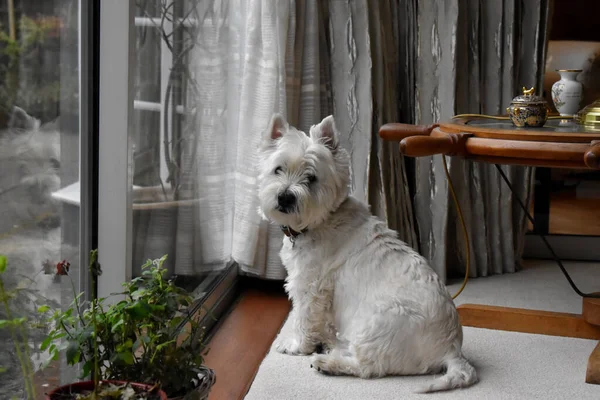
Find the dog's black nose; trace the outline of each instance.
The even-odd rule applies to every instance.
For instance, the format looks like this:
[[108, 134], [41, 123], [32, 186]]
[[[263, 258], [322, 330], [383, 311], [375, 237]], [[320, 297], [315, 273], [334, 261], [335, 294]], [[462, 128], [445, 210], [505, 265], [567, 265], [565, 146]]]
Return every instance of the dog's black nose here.
[[293, 193], [285, 192], [279, 195], [278, 196], [278, 206], [279, 210], [285, 213], [289, 212], [295, 205], [296, 203], [296, 198]]

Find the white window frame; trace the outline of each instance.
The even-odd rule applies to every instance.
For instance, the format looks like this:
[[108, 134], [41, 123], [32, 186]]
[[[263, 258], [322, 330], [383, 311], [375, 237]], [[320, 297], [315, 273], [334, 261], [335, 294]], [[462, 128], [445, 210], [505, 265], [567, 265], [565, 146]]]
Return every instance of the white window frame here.
[[135, 29], [134, 31], [135, 0], [102, 0], [100, 4], [100, 21], [99, 122], [98, 217], [98, 256], [103, 272], [98, 279], [98, 297], [106, 297], [113, 293], [121, 291], [121, 283], [131, 279], [132, 245], [132, 220], [131, 203], [132, 181], [132, 147], [131, 135], [133, 108], [133, 67], [135, 60]]
[[[172, 139], [173, 106], [165, 111], [164, 104], [169, 78], [173, 63], [173, 56], [164, 40], [161, 40], [160, 91], [160, 102], [154, 102], [133, 98], [134, 69], [136, 45], [136, 28], [144, 26], [153, 27], [161, 26], [161, 18], [135, 17], [135, 0], [102, 0], [100, 11], [100, 82], [99, 149], [100, 153], [99, 168], [98, 243], [99, 259], [104, 273], [98, 279], [98, 296], [103, 297], [120, 290], [121, 283], [132, 278], [132, 222], [133, 154], [134, 148], [131, 136], [133, 129], [133, 110], [142, 110], [160, 113], [159, 139], [160, 143], [160, 180], [167, 182], [169, 171], [165, 161], [165, 149], [163, 143], [165, 125], [169, 130], [168, 137]], [[168, 32], [173, 29], [171, 21], [162, 21], [162, 28]], [[185, 111], [183, 106], [175, 105], [175, 112], [182, 115]], [[185, 20], [185, 24], [195, 24], [195, 21]]]

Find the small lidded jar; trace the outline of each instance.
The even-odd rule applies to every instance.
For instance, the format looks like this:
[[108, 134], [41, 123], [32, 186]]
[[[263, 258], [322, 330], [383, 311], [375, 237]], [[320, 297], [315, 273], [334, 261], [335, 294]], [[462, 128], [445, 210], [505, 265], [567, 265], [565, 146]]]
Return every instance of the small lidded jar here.
[[548, 108], [547, 101], [541, 97], [534, 94], [534, 88], [527, 89], [524, 86], [522, 95], [516, 97], [512, 100], [511, 104], [506, 110], [513, 124], [518, 127], [542, 127], [546, 123], [548, 116]]

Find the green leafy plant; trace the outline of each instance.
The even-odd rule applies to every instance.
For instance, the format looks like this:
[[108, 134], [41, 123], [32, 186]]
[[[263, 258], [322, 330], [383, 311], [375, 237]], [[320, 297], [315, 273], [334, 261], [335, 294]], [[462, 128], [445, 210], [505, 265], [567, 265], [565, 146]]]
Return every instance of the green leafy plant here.
[[[14, 316], [11, 307], [10, 300], [14, 293], [9, 292], [5, 286], [3, 276], [7, 268], [7, 257], [0, 255], [0, 303], [2, 303], [4, 318], [0, 318], [0, 329], [8, 329], [10, 334], [21, 369], [22, 375], [24, 377], [27, 399], [35, 400], [35, 386], [33, 382], [33, 370], [30, 359], [30, 354], [29, 341], [26, 328], [27, 318]], [[7, 368], [0, 366], [0, 373], [6, 372]]]
[[192, 316], [190, 311], [194, 302], [193, 297], [164, 276], [167, 271], [163, 266], [166, 256], [156, 260], [148, 260], [143, 267], [141, 276], [123, 284], [124, 292], [113, 295], [119, 298], [109, 305], [107, 299], [98, 299], [87, 305], [81, 304], [81, 295], [76, 296], [68, 310], [51, 312], [50, 318], [54, 323], [54, 327], [42, 345], [42, 349], [48, 349], [52, 359], [57, 359], [62, 349], [66, 350], [67, 362], [72, 365], [82, 363], [81, 379], [97, 373], [96, 379], [117, 380], [155, 385], [165, 391], [169, 397], [185, 396], [194, 398], [194, 379], [198, 379], [198, 373], [204, 370], [203, 363], [204, 346], [202, 341], [204, 332], [197, 319]]
[[37, 400], [34, 379], [34, 370], [33, 359], [37, 354], [37, 348], [41, 340], [47, 333], [47, 328], [39, 318], [38, 308], [40, 304], [48, 304], [41, 308], [59, 307], [56, 302], [41, 295], [38, 290], [29, 286], [35, 282], [35, 277], [30, 277], [19, 274], [17, 269], [10, 266], [6, 256], [0, 254], [0, 398]]
[[38, 308], [40, 304], [47, 304], [42, 308], [58, 307], [57, 303], [41, 295], [37, 289], [31, 287], [35, 278], [20, 275], [16, 269], [11, 267], [6, 256], [0, 254], [0, 398], [37, 400], [34, 373], [33, 356], [37, 355], [37, 347], [47, 332], [46, 327], [39, 318]]

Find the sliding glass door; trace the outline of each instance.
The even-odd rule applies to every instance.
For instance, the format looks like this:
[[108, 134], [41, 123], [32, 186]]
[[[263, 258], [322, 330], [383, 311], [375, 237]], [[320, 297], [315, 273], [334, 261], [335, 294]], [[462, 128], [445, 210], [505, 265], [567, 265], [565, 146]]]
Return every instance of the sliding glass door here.
[[195, 129], [202, 116], [199, 102], [202, 89], [193, 78], [194, 59], [198, 56], [198, 41], [202, 40], [197, 23], [203, 2], [153, 0], [133, 1], [102, 1], [100, 5], [99, 160], [99, 211], [98, 236], [99, 256], [104, 272], [99, 281], [99, 296], [120, 290], [120, 283], [139, 275], [144, 261], [168, 255], [165, 266], [178, 285], [196, 293], [199, 303], [207, 308], [223, 306], [222, 298], [235, 287], [237, 269], [231, 260], [226, 234], [213, 224], [215, 198], [203, 190], [202, 182], [206, 179], [207, 171], [197, 150], [206, 144]]
[[[8, 262], [1, 278], [9, 308], [1, 307], [0, 320], [23, 316], [29, 321], [37, 321], [40, 316], [37, 308], [42, 304], [52, 309], [64, 308], [73, 301], [74, 292], [84, 292], [86, 297], [91, 295], [87, 270], [88, 252], [95, 244], [95, 211], [94, 206], [95, 170], [94, 166], [95, 138], [93, 115], [94, 102], [93, 32], [95, 28], [93, 6], [90, 2], [73, 0], [10, 0], [0, 2], [0, 253]], [[4, 325], [0, 330], [0, 366], [5, 370], [0, 375], [0, 398], [20, 397], [24, 393], [24, 382], [13, 339]], [[46, 334], [45, 326], [31, 324], [28, 333], [31, 340], [28, 351], [36, 374], [34, 379], [37, 396], [41, 398], [46, 387], [74, 377], [74, 371], [59, 361], [42, 372], [38, 367], [44, 357], [37, 352], [35, 344]]]
[[[140, 274], [144, 261], [167, 255], [166, 268], [179, 285], [195, 292], [198, 310], [212, 314], [204, 320], [209, 330], [235, 293], [238, 271], [231, 259], [231, 240], [213, 221], [230, 224], [230, 215], [216, 215], [211, 207], [219, 201], [219, 193], [203, 191], [203, 182], [221, 178], [207, 175], [202, 160], [195, 154], [205, 144], [194, 128], [202, 118], [198, 102], [201, 91], [190, 72], [198, 55], [193, 45], [201, 38], [196, 27], [200, 2], [153, 0], [9, 0], [0, 2], [0, 253], [9, 263], [1, 276], [5, 289], [15, 291], [9, 316], [3, 307], [0, 319], [24, 316], [34, 320], [41, 304], [56, 309], [66, 308], [80, 291], [88, 300], [96, 292], [101, 298], [121, 290], [122, 283]], [[8, 330], [0, 327], [0, 366], [7, 370], [0, 374], [0, 398], [9, 398], [23, 389], [23, 379]], [[78, 375], [61, 360], [42, 371], [38, 368], [43, 358], [32, 352], [37, 392], [41, 396], [47, 388], [76, 379]], [[103, 272], [95, 287], [90, 281], [87, 268], [90, 250], [97, 248]], [[42, 339], [45, 330], [31, 331], [31, 339]]]

